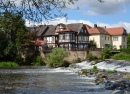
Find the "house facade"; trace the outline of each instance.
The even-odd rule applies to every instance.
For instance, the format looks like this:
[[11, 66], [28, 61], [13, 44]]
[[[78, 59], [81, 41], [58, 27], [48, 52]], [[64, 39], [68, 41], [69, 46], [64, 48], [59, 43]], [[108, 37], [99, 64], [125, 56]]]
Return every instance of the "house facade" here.
[[[114, 28], [106, 28], [107, 32], [111, 35], [112, 42], [110, 43], [112, 44], [114, 48], [119, 49], [121, 48], [119, 47], [126, 48], [127, 48], [127, 33], [125, 29], [121, 27], [118, 27]], [[116, 31], [116, 32], [115, 33], [115, 31]]]
[[94, 27], [89, 27], [91, 26], [86, 25], [86, 27], [90, 35], [89, 40], [90, 42], [90, 40], [94, 40], [96, 42], [97, 48], [104, 48], [106, 46], [110, 46], [115, 49], [120, 49], [120, 47], [125, 48], [127, 48], [127, 33], [125, 29], [121, 27], [110, 28], [102, 27], [98, 27], [95, 23]]
[[68, 25], [62, 24], [58, 24], [56, 29], [56, 33], [58, 33], [59, 37], [59, 47], [61, 47], [69, 49], [69, 50], [74, 49], [83, 49], [88, 47], [89, 45], [89, 35], [84, 24], [80, 23], [76, 23], [78, 24], [66, 24]]
[[46, 43], [47, 47], [52, 48], [56, 47], [60, 47], [71, 50], [74, 49], [80, 49], [89, 48], [91, 46], [90, 41], [94, 41], [96, 43], [96, 47], [99, 48], [105, 48], [103, 47], [107, 46], [111, 47], [115, 49], [120, 49], [120, 47], [125, 48], [127, 47], [127, 34], [126, 30], [122, 27], [111, 28], [101, 27], [97, 26], [95, 23], [93, 27], [92, 27], [86, 24], [81, 23], [65, 24], [59, 23], [61, 24], [53, 25], [41, 25], [36, 27], [32, 27], [31, 30], [37, 32], [38, 39], [46, 41]]

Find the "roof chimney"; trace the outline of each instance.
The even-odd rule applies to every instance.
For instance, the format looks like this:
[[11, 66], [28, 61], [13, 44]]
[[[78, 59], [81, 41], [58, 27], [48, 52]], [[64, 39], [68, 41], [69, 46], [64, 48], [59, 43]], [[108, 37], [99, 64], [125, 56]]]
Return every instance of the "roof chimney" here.
[[94, 24], [94, 28], [97, 28], [97, 24]]

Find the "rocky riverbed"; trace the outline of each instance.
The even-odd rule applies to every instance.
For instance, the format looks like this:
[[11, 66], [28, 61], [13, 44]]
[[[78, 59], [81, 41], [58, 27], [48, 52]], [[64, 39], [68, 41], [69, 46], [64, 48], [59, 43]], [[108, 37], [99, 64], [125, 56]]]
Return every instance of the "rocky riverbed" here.
[[103, 61], [95, 61], [87, 62], [89, 61], [84, 61], [75, 65], [70, 65], [80, 70], [77, 71], [79, 75], [84, 75], [90, 77], [95, 77], [95, 84], [100, 85], [98, 84], [103, 84], [105, 89], [108, 90], [113, 90], [117, 91], [113, 94], [130, 94], [130, 61], [114, 60], [107, 60]]

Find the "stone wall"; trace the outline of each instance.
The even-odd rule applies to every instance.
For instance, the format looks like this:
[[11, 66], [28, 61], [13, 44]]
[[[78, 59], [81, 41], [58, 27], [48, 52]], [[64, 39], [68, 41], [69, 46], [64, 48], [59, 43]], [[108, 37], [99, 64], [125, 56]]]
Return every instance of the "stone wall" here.
[[87, 54], [90, 53], [93, 55], [97, 56], [98, 57], [102, 56], [101, 55], [101, 51], [68, 51], [69, 54], [67, 58], [64, 59], [70, 62], [73, 62], [71, 61], [78, 59], [76, 58], [80, 58], [82, 60], [86, 60], [87, 58]]
[[67, 58], [65, 58], [65, 60], [70, 61], [70, 62], [77, 59], [78, 58], [82, 59], [80, 60], [85, 60], [86, 58], [87, 52], [85, 51], [68, 51], [69, 54]]
[[101, 52], [103, 51], [89, 51], [89, 53], [91, 53], [93, 55], [98, 57], [99, 59], [101, 56]]

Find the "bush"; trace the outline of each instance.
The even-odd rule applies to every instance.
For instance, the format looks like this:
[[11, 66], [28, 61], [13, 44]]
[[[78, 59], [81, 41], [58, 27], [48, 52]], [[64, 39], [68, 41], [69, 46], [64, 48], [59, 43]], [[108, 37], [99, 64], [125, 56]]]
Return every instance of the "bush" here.
[[45, 63], [42, 58], [41, 56], [37, 56], [36, 58], [36, 62], [33, 63], [34, 66], [40, 66], [45, 65]]
[[73, 63], [77, 63], [81, 62], [81, 59], [78, 57], [77, 59], [73, 60]]
[[113, 58], [111, 59], [123, 60], [130, 60], [130, 54], [129, 54], [122, 52], [118, 54], [116, 54], [110, 58]]
[[101, 54], [101, 58], [104, 59], [109, 59], [112, 54], [111, 49], [109, 47], [105, 47]]
[[108, 70], [105, 72], [110, 73], [117, 73], [117, 70]]
[[93, 68], [91, 69], [93, 72], [97, 72], [98, 70], [97, 66], [93, 66]]
[[0, 62], [0, 67], [15, 67], [20, 66], [15, 62], [11, 62], [7, 61], [9, 62]]
[[65, 59], [62, 65], [62, 66], [67, 67], [69, 67], [70, 63], [67, 61]]
[[64, 58], [68, 56], [68, 52], [63, 48], [54, 48], [51, 53], [50, 52], [47, 56], [47, 63], [48, 67], [62, 67], [64, 64], [65, 63]]
[[87, 59], [91, 61], [94, 60], [99, 59], [97, 57], [89, 53], [87, 57]]

